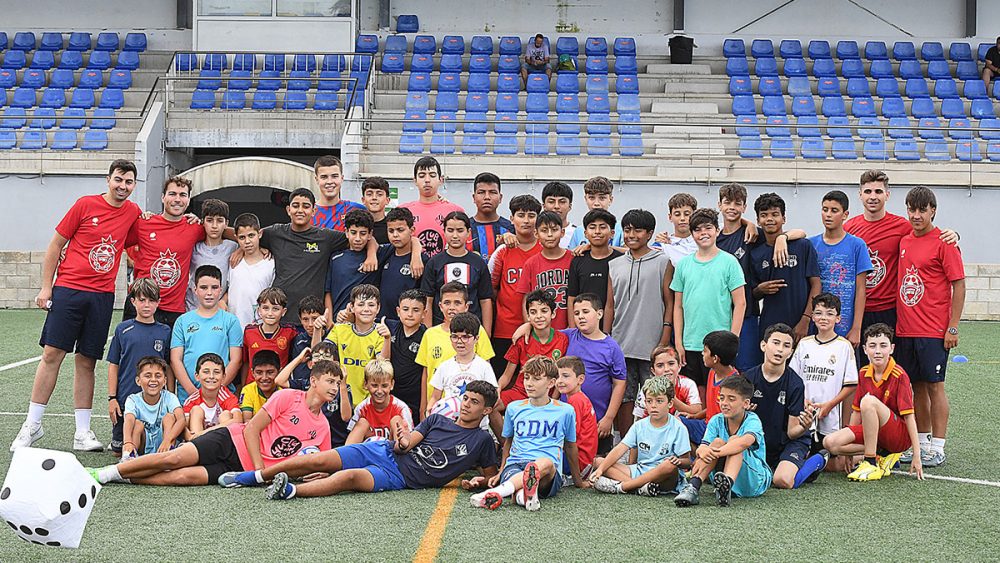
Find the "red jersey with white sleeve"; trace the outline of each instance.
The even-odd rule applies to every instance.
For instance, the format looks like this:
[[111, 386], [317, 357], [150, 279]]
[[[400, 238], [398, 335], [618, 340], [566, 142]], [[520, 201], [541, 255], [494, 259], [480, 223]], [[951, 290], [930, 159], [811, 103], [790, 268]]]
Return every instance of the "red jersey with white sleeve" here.
[[911, 234], [901, 239], [898, 278], [897, 323], [896, 330], [899, 337], [943, 338], [951, 317], [952, 297], [952, 282], [964, 279], [964, 266], [959, 248], [940, 241], [941, 230], [936, 227], [920, 237]]
[[185, 299], [193, 250], [196, 243], [205, 240], [205, 232], [202, 224], [190, 224], [184, 217], [177, 221], [171, 221], [159, 214], [146, 220], [140, 219], [134, 223], [127, 243], [130, 248], [134, 245], [139, 246], [134, 258], [134, 279], [146, 277], [152, 278], [160, 288], [160, 310], [175, 313], [186, 312]]
[[740, 375], [738, 370], [734, 369], [731, 373], [720, 376], [713, 369], [710, 370], [707, 378], [706, 395], [704, 403], [706, 410], [704, 420], [708, 421], [715, 415], [721, 413], [719, 402], [719, 386], [723, 380], [732, 375]]
[[186, 399], [182, 407], [184, 413], [189, 415], [194, 406], [201, 406], [205, 413], [205, 428], [209, 428], [215, 426], [219, 423], [219, 417], [223, 411], [239, 410], [240, 406], [239, 399], [229, 391], [227, 387], [223, 386], [219, 390], [217, 398], [214, 404], [208, 405], [201, 394], [201, 388], [198, 389]]
[[844, 225], [845, 231], [862, 239], [867, 245], [873, 268], [866, 276], [866, 311], [873, 312], [888, 310], [896, 307], [897, 277], [900, 240], [913, 231], [907, 219], [887, 212], [883, 218], [876, 221], [868, 221], [863, 214], [850, 218]]
[[[292, 345], [297, 335], [296, 329], [290, 325], [280, 324], [277, 330], [269, 336], [265, 335], [261, 324], [250, 324], [245, 327], [243, 342], [243, 360], [247, 366], [252, 366], [253, 357], [262, 350], [271, 350], [278, 354], [279, 360], [282, 368], [290, 362], [290, 354]], [[246, 384], [252, 383], [254, 380], [252, 368], [248, 370]]]
[[597, 451], [598, 435], [598, 425], [595, 412], [592, 403], [584, 393], [579, 392], [565, 397], [565, 401], [572, 406], [576, 414], [577, 443], [579, 454], [579, 466], [581, 470], [592, 464]]
[[399, 415], [403, 420], [407, 430], [413, 430], [413, 421], [411, 411], [405, 402], [394, 396], [389, 396], [389, 403], [381, 410], [377, 409], [370, 396], [359, 403], [352, 418], [348, 424], [348, 431], [352, 430], [359, 420], [363, 418], [371, 425], [365, 440], [376, 439], [391, 440], [391, 420]]
[[[308, 407], [306, 401], [307, 392], [291, 389], [282, 389], [275, 392], [264, 404], [262, 408], [270, 417], [272, 421], [260, 432], [260, 452], [264, 467], [269, 467], [308, 448], [315, 448], [322, 451], [331, 449], [330, 425], [322, 410], [314, 414]], [[253, 461], [250, 457], [244, 435], [245, 423], [236, 423], [227, 427], [244, 470], [254, 470]]]
[[125, 201], [120, 208], [109, 204], [102, 195], [89, 195], [78, 199], [55, 228], [56, 232], [69, 241], [56, 271], [55, 286], [91, 292], [114, 292], [119, 263], [131, 228], [141, 214], [140, 208], [133, 202]]
[[523, 295], [535, 290], [542, 290], [554, 298], [556, 305], [556, 316], [551, 325], [558, 330], [568, 328], [567, 295], [568, 273], [573, 257], [572, 252], [565, 251], [559, 259], [550, 259], [540, 254], [532, 257], [526, 261], [517, 285], [517, 291], [522, 294], [518, 300], [519, 305], [523, 299]]
[[515, 330], [524, 322], [522, 308], [523, 295], [517, 292], [517, 286], [526, 261], [541, 252], [541, 244], [537, 242], [530, 250], [524, 250], [516, 246], [512, 247], [501, 245], [489, 259], [488, 266], [496, 296], [496, 317], [494, 321], [493, 337], [507, 339], [511, 338]]

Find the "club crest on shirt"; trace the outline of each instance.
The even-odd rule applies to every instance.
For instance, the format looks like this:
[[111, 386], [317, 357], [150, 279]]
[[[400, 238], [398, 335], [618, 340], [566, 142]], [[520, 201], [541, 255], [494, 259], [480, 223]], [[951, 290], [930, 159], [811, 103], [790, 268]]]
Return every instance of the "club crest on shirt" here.
[[906, 274], [901, 281], [899, 293], [901, 299], [905, 305], [912, 307], [918, 304], [923, 296], [925, 291], [925, 286], [917, 268], [915, 266], [907, 269]]
[[154, 261], [150, 267], [150, 274], [160, 288], [164, 289], [172, 287], [178, 282], [181, 276], [181, 270], [180, 265], [176, 258], [176, 254], [168, 249], [164, 252], [160, 252], [158, 259]]
[[309, 253], [319, 253], [320, 251], [318, 243], [307, 242], [305, 245], [304, 252]]
[[785, 391], [780, 391], [777, 398], [777, 402], [780, 404], [784, 405], [786, 402], [786, 395]]
[[404, 263], [400, 268], [399, 273], [404, 276], [410, 276], [412, 273], [409, 263]]
[[468, 455], [468, 449], [466, 444], [462, 443], [456, 445], [455, 450], [456, 455], [461, 457]]
[[790, 268], [794, 268], [798, 266], [797, 256], [793, 254], [789, 254], [788, 257], [788, 267]]
[[160, 339], [155, 339], [154, 342], [153, 347], [156, 352], [162, 352], [164, 348], [164, 341]]
[[884, 278], [886, 274], [886, 265], [883, 259], [880, 258], [878, 251], [869, 249], [870, 258], [872, 262], [873, 268], [866, 276], [866, 288], [872, 289], [878, 286]]
[[442, 347], [438, 346], [434, 346], [432, 349], [432, 357], [435, 359], [439, 359], [441, 358], [443, 354]]
[[113, 240], [111, 236], [106, 237], [102, 237], [101, 242], [91, 248], [88, 257], [90, 265], [95, 272], [102, 273], [110, 272], [114, 265], [117, 252], [114, 245], [117, 241]]
[[837, 358], [835, 354], [831, 354], [831, 355], [828, 360], [829, 365], [836, 365], [837, 361]]
[[408, 348], [409, 352], [416, 354], [419, 350], [419, 343], [417, 342], [411, 342]]
[[739, 248], [734, 252], [734, 256], [738, 259], [742, 259], [745, 255], [746, 253], [743, 248]]

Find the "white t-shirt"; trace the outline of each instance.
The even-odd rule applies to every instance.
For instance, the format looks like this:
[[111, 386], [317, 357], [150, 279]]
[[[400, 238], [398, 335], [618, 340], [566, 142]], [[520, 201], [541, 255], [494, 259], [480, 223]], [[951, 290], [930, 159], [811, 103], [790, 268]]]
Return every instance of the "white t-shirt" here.
[[676, 269], [677, 265], [681, 259], [697, 251], [697, 245], [694, 241], [692, 236], [681, 238], [670, 235], [671, 242], [668, 244], [660, 243], [656, 243], [652, 246], [657, 246], [663, 250], [667, 255], [672, 265]]
[[430, 382], [431, 386], [442, 391], [442, 398], [461, 396], [467, 384], [473, 381], [485, 381], [495, 386], [499, 385], [490, 363], [476, 355], [470, 364], [460, 364], [455, 357], [445, 361], [435, 370]]
[[[814, 336], [807, 336], [800, 341], [789, 363], [789, 367], [799, 374], [804, 383], [805, 389], [804, 397], [806, 401], [817, 402], [826, 402], [832, 399], [847, 385], [858, 385], [858, 373], [854, 349], [848, 340], [838, 336], [832, 341], [821, 344]], [[837, 405], [827, 416], [817, 422], [817, 429], [820, 434], [827, 435], [841, 429], [841, 405]]]
[[[275, 270], [273, 259], [268, 258], [260, 261], [255, 264], [250, 264], [244, 259], [230, 271], [228, 304], [230, 312], [238, 317], [241, 328], [259, 320], [256, 315], [257, 299], [261, 291], [271, 286], [274, 280]], [[287, 308], [291, 309], [299, 305], [290, 303]]]

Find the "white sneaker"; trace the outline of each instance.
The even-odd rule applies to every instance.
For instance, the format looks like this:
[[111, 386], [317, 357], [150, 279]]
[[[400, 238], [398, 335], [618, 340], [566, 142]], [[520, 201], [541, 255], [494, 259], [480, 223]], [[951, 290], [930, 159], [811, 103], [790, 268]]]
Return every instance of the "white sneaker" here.
[[618, 494], [622, 492], [620, 488], [621, 483], [617, 481], [604, 476], [601, 476], [593, 482], [593, 488], [600, 492], [612, 494]]
[[90, 429], [83, 431], [77, 431], [74, 437], [73, 449], [77, 451], [102, 451], [104, 447], [102, 443], [97, 439], [95, 433]]
[[22, 425], [20, 430], [15, 438], [12, 442], [9, 449], [13, 453], [17, 448], [30, 447], [41, 438], [44, 434], [41, 423], [32, 424], [26, 421]]

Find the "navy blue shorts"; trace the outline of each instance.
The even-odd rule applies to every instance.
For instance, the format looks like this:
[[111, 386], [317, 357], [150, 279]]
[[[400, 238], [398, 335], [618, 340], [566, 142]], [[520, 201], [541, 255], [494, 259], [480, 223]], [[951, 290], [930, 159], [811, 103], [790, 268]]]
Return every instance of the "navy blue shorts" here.
[[695, 444], [701, 444], [703, 440], [704, 434], [707, 428], [707, 421], [703, 419], [693, 419], [685, 417], [678, 417], [678, 418], [688, 430], [690, 441]]
[[51, 346], [69, 352], [76, 352], [90, 358], [102, 359], [109, 334], [114, 302], [114, 292], [91, 292], [55, 286], [52, 295], [52, 305], [46, 317], [39, 342], [40, 346]]
[[[546, 488], [540, 484], [537, 493], [539, 498], [545, 499], [555, 497], [563, 485], [560, 471], [557, 470], [553, 478]], [[505, 467], [501, 475], [500, 482], [502, 483], [507, 481], [516, 475], [521, 474], [527, 466], [527, 463], [508, 463]]]
[[780, 462], [785, 461], [793, 463], [797, 468], [801, 468], [804, 462], [809, 455], [811, 445], [810, 441], [798, 439], [790, 442], [779, 452], [773, 452], [769, 451], [767, 455], [767, 463], [774, 470]]
[[[883, 323], [895, 330], [897, 322], [897, 314], [895, 308], [871, 312], [866, 311], [863, 315], [861, 330], [862, 339], [867, 328], [876, 323]], [[863, 344], [863, 340], [856, 351], [857, 364], [859, 369], [869, 363], [868, 359], [864, 351]]]
[[760, 365], [763, 361], [759, 338], [759, 317], [755, 316], [747, 316], [744, 320], [741, 328], [739, 349], [734, 367], [741, 373], [753, 367]]
[[405, 482], [396, 462], [392, 442], [384, 440], [376, 440], [357, 444], [342, 446], [336, 450], [342, 460], [342, 469], [363, 469], [372, 475], [374, 482], [373, 492], [400, 490], [405, 488]]
[[918, 382], [937, 383], [945, 380], [949, 352], [944, 347], [944, 340], [937, 338], [896, 337], [894, 356], [896, 361], [907, 373], [912, 382]]

